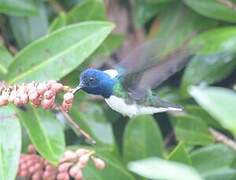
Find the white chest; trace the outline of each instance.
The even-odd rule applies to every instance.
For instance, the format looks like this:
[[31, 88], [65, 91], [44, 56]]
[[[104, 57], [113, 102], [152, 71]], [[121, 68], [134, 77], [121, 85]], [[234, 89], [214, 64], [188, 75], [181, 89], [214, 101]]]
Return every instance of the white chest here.
[[151, 107], [153, 106], [146, 107], [135, 104], [127, 104], [124, 99], [114, 96], [110, 96], [110, 98], [106, 99], [105, 100], [108, 105], [114, 110], [124, 115], [125, 116], [133, 117], [134, 116], [146, 114], [152, 114], [160, 112], [164, 112], [169, 110], [168, 108], [164, 108], [160, 107], [161, 108]]

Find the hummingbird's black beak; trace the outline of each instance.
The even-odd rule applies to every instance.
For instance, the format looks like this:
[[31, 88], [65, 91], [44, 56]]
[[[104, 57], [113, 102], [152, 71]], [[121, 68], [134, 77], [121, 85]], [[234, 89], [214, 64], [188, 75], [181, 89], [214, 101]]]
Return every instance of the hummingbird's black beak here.
[[81, 82], [77, 87], [73, 89], [72, 93], [74, 94], [80, 90], [82, 89], [82, 87]]

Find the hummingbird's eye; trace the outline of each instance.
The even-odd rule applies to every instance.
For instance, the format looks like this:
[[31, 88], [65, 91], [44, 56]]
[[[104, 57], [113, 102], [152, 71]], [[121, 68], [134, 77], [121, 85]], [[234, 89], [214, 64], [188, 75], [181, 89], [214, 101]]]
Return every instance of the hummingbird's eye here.
[[94, 79], [95, 78], [91, 77], [89, 79], [90, 82], [94, 81]]

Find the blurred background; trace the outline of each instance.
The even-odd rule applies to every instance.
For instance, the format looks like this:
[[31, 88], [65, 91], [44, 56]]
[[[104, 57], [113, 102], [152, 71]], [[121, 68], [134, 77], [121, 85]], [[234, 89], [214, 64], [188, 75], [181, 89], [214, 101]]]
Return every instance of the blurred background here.
[[[109, 69], [126, 57], [137, 47], [147, 41], [151, 41], [159, 38], [165, 44], [156, 46], [164, 49], [157, 49], [157, 53], [162, 53], [180, 46], [186, 38], [193, 35], [190, 43], [195, 52], [188, 62], [185, 68], [176, 73], [154, 90], [162, 98], [180, 104], [185, 108], [185, 113], [180, 115], [163, 113], [152, 116], [142, 116], [131, 119], [123, 116], [109, 108], [100, 97], [95, 97], [81, 92], [77, 94], [72, 108], [68, 114], [88, 133], [97, 141], [97, 145], [89, 145], [83, 137], [78, 137], [62, 116], [58, 113], [42, 111], [38, 113], [39, 121], [43, 122], [47, 113], [53, 116], [53, 121], [64, 129], [60, 132], [54, 132], [54, 125], [31, 129], [23, 119], [22, 136], [16, 137], [22, 140], [22, 152], [26, 152], [28, 144], [40, 144], [32, 131], [39, 133], [46, 131], [46, 139], [58, 134], [59, 140], [49, 140], [53, 148], [60, 147], [61, 149], [87, 146], [96, 150], [97, 154], [107, 163], [105, 170], [98, 171], [93, 166], [89, 166], [85, 169], [84, 176], [86, 180], [102, 179], [106, 180], [137, 179], [157, 179], [168, 178], [168, 166], [164, 166], [159, 160], [150, 163], [161, 165], [162, 169], [167, 175], [159, 175], [156, 169], [146, 168], [149, 164], [142, 163], [141, 170], [135, 166], [127, 166], [130, 162], [151, 157], [158, 157], [170, 161], [178, 162], [194, 169], [203, 179], [212, 180], [231, 180], [236, 179], [236, 149], [231, 147], [225, 141], [219, 140], [219, 134], [234, 144], [234, 139], [236, 132], [236, 96], [235, 92], [236, 84], [236, 25], [236, 0], [103, 0], [0, 0], [0, 79], [10, 83], [17, 83], [33, 81], [59, 80], [65, 85], [75, 87], [78, 83], [80, 73], [88, 67], [103, 69]], [[48, 63], [48, 56], [56, 59], [64, 51], [72, 51], [72, 46], [79, 42], [75, 37], [77, 32], [67, 31], [71, 25], [81, 23], [87, 21], [108, 21], [115, 24], [115, 28], [109, 35], [105, 35], [93, 25], [85, 31], [91, 33], [79, 32], [85, 37], [90, 37], [89, 41], [79, 48], [78, 53], [74, 52], [66, 54], [64, 61], [56, 60], [52, 63]], [[36, 147], [46, 159], [51, 156], [44, 152], [50, 147], [41, 144]], [[28, 109], [20, 119], [28, 118], [34, 120]], [[48, 55], [42, 54], [41, 50], [45, 50], [48, 45], [49, 49]], [[176, 177], [185, 178], [179, 174], [184, 172], [180, 170]], [[88, 51], [87, 55], [83, 57], [78, 55]], [[36, 67], [38, 63], [42, 63], [41, 67]], [[217, 135], [211, 130], [217, 130]], [[62, 46], [68, 43], [68, 47]], [[147, 52], [144, 48], [143, 54]], [[57, 33], [61, 30], [61, 34]]]

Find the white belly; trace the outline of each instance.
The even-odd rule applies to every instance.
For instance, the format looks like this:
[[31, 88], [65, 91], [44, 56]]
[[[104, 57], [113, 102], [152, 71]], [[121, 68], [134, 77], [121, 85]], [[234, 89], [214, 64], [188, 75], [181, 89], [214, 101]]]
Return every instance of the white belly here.
[[161, 107], [160, 108], [149, 106], [150, 107], [145, 107], [140, 105], [134, 104], [126, 104], [124, 99], [114, 96], [110, 96], [109, 98], [105, 99], [106, 103], [114, 110], [124, 115], [124, 116], [128, 116], [130, 117], [140, 115], [148, 114], [152, 114], [160, 112], [163, 112], [171, 110], [177, 111], [181, 111], [181, 109], [174, 108], [168, 107], [169, 108]]

